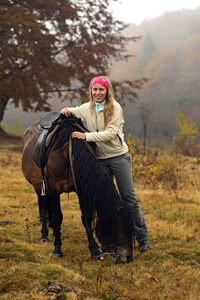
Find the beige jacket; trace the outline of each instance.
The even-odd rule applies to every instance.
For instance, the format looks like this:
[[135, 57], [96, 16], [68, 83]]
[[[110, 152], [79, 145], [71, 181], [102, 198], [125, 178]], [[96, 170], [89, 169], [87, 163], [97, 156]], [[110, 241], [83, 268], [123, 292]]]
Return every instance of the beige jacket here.
[[81, 118], [82, 122], [85, 122], [87, 129], [91, 132], [86, 132], [86, 141], [91, 142], [95, 142], [96, 148], [95, 154], [98, 159], [104, 159], [118, 156], [124, 154], [128, 151], [128, 147], [124, 140], [123, 127], [124, 121], [122, 108], [118, 102], [114, 101], [114, 114], [112, 119], [104, 130], [104, 121], [103, 108], [99, 111], [96, 118], [95, 110], [92, 114], [90, 108], [90, 103], [88, 102], [80, 106], [75, 107], [70, 109], [76, 117]]

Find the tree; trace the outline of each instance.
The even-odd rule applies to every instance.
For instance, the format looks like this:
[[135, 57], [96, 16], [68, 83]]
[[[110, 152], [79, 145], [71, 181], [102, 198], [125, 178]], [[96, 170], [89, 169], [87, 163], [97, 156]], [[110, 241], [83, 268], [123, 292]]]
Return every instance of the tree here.
[[144, 40], [141, 51], [140, 64], [141, 66], [145, 66], [147, 65], [155, 50], [155, 44], [153, 39], [150, 33], [148, 31], [147, 33]]
[[190, 155], [194, 152], [196, 152], [196, 142], [199, 135], [199, 132], [196, 124], [184, 111], [178, 110], [177, 113], [176, 122], [176, 126], [179, 130], [178, 135], [173, 137], [173, 145], [177, 152], [181, 153], [184, 155]]
[[144, 103], [141, 103], [140, 108], [140, 116], [142, 121], [143, 135], [143, 145], [144, 157], [146, 154], [147, 136], [147, 129], [148, 123], [151, 118], [152, 112], [149, 108], [145, 107]]
[[[126, 25], [114, 19], [108, 9], [109, 0], [81, 0], [77, 1], [69, 0], [0, 0], [0, 7], [0, 123], [3, 118], [4, 111], [10, 98], [17, 108], [20, 103], [24, 111], [38, 111], [42, 110], [46, 111], [50, 109], [48, 101], [49, 97], [52, 92], [58, 92], [60, 97], [62, 91], [66, 91], [71, 92], [71, 98], [80, 95], [83, 103], [85, 100], [86, 91], [85, 89], [89, 84], [90, 79], [98, 74], [108, 74], [112, 60], [120, 60], [129, 58], [126, 51], [126, 46], [129, 41], [137, 41], [137, 37], [126, 37], [122, 36], [122, 32], [126, 27]], [[125, 90], [130, 100], [136, 96], [134, 89], [140, 87], [145, 81], [145, 77], [138, 82], [131, 81], [127, 82]], [[124, 89], [120, 92], [124, 94]]]

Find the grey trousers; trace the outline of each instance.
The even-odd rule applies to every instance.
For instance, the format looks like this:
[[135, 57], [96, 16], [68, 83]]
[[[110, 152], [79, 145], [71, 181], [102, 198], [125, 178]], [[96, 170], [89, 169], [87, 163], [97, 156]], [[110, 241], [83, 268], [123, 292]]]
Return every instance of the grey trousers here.
[[131, 159], [129, 153], [124, 154], [116, 157], [105, 159], [100, 159], [98, 160], [102, 168], [107, 175], [112, 177], [115, 176], [117, 184], [118, 189], [122, 199], [126, 204], [130, 206], [132, 213], [133, 220], [135, 228], [135, 232], [136, 240], [140, 243], [148, 240], [148, 235], [147, 228], [145, 222], [144, 216], [141, 209], [138, 201], [136, 197], [133, 185], [132, 172], [132, 168]]

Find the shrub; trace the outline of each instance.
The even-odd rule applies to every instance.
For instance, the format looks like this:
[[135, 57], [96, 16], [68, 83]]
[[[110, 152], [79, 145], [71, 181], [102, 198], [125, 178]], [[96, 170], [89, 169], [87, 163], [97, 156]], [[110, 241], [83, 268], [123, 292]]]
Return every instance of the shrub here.
[[139, 142], [140, 141], [133, 137], [129, 133], [128, 138], [128, 143], [129, 151], [131, 156], [132, 164], [132, 172], [134, 180], [139, 181], [145, 184], [150, 184], [148, 185], [156, 186], [159, 182], [163, 182], [163, 184], [172, 184], [176, 185], [181, 179], [181, 171], [184, 165], [182, 157], [176, 155], [169, 151], [163, 150], [152, 149], [147, 152], [147, 155], [143, 155], [142, 150], [140, 150]]

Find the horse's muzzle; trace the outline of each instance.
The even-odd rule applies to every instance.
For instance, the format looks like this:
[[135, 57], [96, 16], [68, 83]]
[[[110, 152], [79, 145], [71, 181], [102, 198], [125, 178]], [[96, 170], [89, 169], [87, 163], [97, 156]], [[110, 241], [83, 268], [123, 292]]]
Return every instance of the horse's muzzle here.
[[120, 254], [117, 250], [117, 252], [111, 255], [112, 257], [113, 262], [118, 263], [128, 263], [132, 261], [133, 261], [134, 256], [133, 255], [129, 255], [125, 256], [120, 255]]

